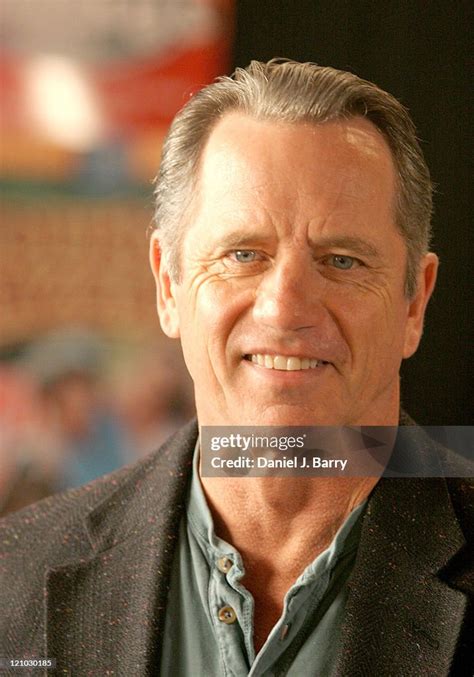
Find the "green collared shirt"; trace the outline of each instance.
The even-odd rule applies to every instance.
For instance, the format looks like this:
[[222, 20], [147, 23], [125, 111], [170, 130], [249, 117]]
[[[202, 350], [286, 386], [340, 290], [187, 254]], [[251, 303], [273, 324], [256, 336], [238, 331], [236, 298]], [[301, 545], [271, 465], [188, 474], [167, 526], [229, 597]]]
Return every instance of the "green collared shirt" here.
[[287, 675], [291, 677], [326, 677], [334, 666], [338, 652], [338, 644], [347, 594], [347, 581], [353, 565], [359, 540], [361, 516], [366, 502], [356, 507], [342, 525], [328, 548], [317, 556], [289, 589], [284, 600], [283, 612], [260, 651], [255, 655], [253, 643], [253, 597], [240, 582], [245, 572], [241, 555], [233, 546], [216, 536], [211, 515], [200, 482], [198, 468], [199, 451], [197, 446], [193, 466], [193, 475], [185, 513], [181, 522], [170, 583], [160, 674], [165, 677], [266, 676]]

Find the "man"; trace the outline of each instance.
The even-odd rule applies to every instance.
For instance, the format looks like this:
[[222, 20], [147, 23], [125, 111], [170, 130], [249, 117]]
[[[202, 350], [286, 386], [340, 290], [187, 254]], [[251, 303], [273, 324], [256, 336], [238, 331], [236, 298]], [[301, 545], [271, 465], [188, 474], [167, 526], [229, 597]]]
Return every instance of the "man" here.
[[[466, 546], [472, 527], [472, 493], [466, 480], [293, 477], [200, 477], [200, 450], [197, 425], [191, 424], [145, 461], [77, 491], [38, 504], [5, 522], [3, 605], [7, 618], [3, 655], [53, 658], [64, 673], [136, 675], [441, 675], [469, 673], [469, 600], [472, 593], [472, 564]], [[438, 260], [429, 250], [431, 195], [429, 175], [407, 113], [390, 95], [350, 74], [310, 64], [259, 62], [202, 90], [176, 117], [164, 146], [157, 186], [156, 230], [151, 237], [150, 259], [157, 286], [158, 311], [165, 334], [179, 339], [193, 381], [199, 425], [396, 426], [400, 420], [399, 364], [415, 352], [421, 337], [425, 309], [435, 283]], [[431, 445], [420, 435], [418, 453]]]

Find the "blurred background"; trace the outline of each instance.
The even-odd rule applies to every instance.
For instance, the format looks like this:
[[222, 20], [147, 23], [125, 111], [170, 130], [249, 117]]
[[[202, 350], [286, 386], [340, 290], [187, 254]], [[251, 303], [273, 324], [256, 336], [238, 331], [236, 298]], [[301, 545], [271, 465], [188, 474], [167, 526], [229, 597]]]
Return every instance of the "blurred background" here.
[[420, 423], [428, 425], [466, 425], [472, 423], [472, 383], [469, 366], [472, 323], [467, 305], [472, 297], [469, 152], [470, 126], [470, 2], [445, 3], [399, 2], [187, 0], [0, 0], [0, 189], [0, 515], [63, 488], [77, 486], [151, 451], [193, 414], [192, 389], [177, 344], [162, 336], [155, 313], [153, 281], [147, 265], [147, 231], [153, 211], [152, 182], [157, 170], [162, 140], [173, 116], [199, 87], [251, 60], [281, 56], [348, 69], [391, 91], [412, 111], [437, 188], [434, 249], [442, 256], [439, 286], [429, 311], [424, 341], [419, 353], [403, 366], [403, 404]]

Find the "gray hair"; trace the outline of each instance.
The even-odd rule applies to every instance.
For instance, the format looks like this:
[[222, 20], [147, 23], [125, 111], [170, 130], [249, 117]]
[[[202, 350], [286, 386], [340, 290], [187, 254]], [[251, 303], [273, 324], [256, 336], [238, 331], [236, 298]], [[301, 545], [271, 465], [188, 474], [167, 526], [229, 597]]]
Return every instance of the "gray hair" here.
[[407, 245], [406, 295], [411, 298], [416, 291], [417, 274], [421, 256], [428, 251], [431, 237], [432, 186], [428, 169], [417, 140], [415, 127], [406, 109], [390, 94], [351, 73], [313, 64], [280, 59], [273, 59], [267, 63], [252, 61], [246, 69], [237, 68], [232, 77], [221, 77], [197, 93], [175, 117], [164, 143], [160, 167], [155, 186], [156, 207], [154, 219], [167, 267], [172, 279], [179, 282], [181, 273], [180, 259], [187, 215], [196, 189], [201, 155], [206, 142], [217, 121], [230, 112], [239, 111], [260, 120], [273, 120], [294, 123], [302, 122], [318, 124], [362, 115], [374, 124], [384, 136], [391, 150], [397, 174], [397, 187], [395, 211], [396, 224]]

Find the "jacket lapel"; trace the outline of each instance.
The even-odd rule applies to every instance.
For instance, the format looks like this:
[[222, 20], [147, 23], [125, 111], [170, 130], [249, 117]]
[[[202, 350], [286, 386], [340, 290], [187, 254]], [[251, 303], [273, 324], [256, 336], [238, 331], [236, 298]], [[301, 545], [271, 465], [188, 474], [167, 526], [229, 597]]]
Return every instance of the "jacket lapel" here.
[[442, 570], [465, 543], [450, 499], [445, 480], [436, 478], [389, 479], [383, 478], [376, 487], [369, 502], [364, 520], [356, 562], [349, 584], [349, 590], [336, 675], [402, 675], [407, 676], [425, 674], [435, 677], [448, 676], [467, 605], [467, 598], [463, 593], [448, 586], [437, 574]]
[[197, 433], [197, 426], [193, 422], [179, 433], [145, 464], [140, 464], [112, 494], [88, 516], [85, 527], [90, 544], [90, 555], [50, 570], [47, 575], [46, 590], [47, 655], [56, 657], [58, 670], [74, 667], [78, 674], [152, 675], [156, 670], [159, 661], [170, 572]]

